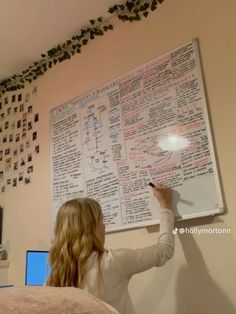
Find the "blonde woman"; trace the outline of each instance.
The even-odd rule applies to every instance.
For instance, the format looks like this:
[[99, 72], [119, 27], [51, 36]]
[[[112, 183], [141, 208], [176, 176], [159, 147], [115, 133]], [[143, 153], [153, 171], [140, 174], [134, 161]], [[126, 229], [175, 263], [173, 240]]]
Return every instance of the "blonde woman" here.
[[153, 192], [160, 204], [160, 232], [158, 242], [151, 246], [139, 249], [123, 249], [105, 250], [104, 246], [105, 238], [105, 227], [103, 221], [102, 211], [99, 203], [92, 199], [88, 198], [80, 198], [68, 201], [60, 209], [57, 216], [55, 231], [55, 241], [49, 253], [49, 263], [51, 267], [51, 273], [46, 283], [48, 286], [65, 287], [69, 286], [78, 287], [87, 291], [114, 307], [122, 314], [134, 314], [135, 310], [128, 291], [128, 285], [129, 281], [133, 275], [144, 271], [156, 266], [161, 266], [174, 255], [174, 237], [172, 232], [174, 224], [174, 220], [173, 213], [171, 209], [172, 191], [164, 186], [157, 185], [153, 187]]

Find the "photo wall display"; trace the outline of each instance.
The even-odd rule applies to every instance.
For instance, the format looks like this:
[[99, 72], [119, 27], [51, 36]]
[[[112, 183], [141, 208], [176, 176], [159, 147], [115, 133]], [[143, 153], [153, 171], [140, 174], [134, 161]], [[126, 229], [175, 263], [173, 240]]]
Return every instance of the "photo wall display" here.
[[37, 88], [35, 87], [30, 91], [11, 92], [0, 96], [0, 193], [3, 193], [10, 189], [15, 188], [20, 185], [29, 184], [32, 180], [32, 174], [34, 170], [34, 159], [40, 153], [40, 148], [38, 138], [38, 129], [39, 113], [35, 112], [33, 103], [34, 98], [37, 94]]

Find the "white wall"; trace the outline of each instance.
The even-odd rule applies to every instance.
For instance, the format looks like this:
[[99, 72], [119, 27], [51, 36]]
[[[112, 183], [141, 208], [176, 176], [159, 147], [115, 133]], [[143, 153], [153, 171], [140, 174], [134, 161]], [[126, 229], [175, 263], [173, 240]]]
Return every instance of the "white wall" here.
[[[49, 145], [49, 113], [50, 109], [70, 99], [128, 71], [166, 52], [195, 37], [199, 37], [202, 62], [213, 130], [226, 203], [228, 210], [225, 215], [182, 222], [182, 226], [198, 226], [202, 228], [231, 228], [231, 235], [178, 235], [176, 239], [176, 253], [174, 258], [162, 268], [150, 270], [133, 278], [129, 286], [139, 314], [147, 313], [178, 314], [218, 314], [225, 313], [230, 314], [236, 312], [235, 288], [236, 242], [235, 184], [236, 170], [235, 164], [236, 156], [236, 142], [233, 137], [236, 131], [235, 116], [236, 84], [236, 37], [236, 0], [223, 1], [217, 0], [167, 0], [146, 19], [137, 23], [126, 23], [116, 22], [114, 30], [88, 44], [84, 49], [82, 54], [58, 65], [31, 85], [37, 85], [38, 94], [34, 101], [34, 108], [40, 115], [39, 128], [40, 154], [35, 162], [32, 184], [14, 189], [0, 195], [5, 211], [3, 240], [7, 247], [10, 261], [9, 277], [12, 284], [24, 284], [25, 249], [50, 249], [50, 210]], [[107, 247], [135, 247], [148, 245], [156, 242], [158, 227], [151, 227], [107, 235]]]

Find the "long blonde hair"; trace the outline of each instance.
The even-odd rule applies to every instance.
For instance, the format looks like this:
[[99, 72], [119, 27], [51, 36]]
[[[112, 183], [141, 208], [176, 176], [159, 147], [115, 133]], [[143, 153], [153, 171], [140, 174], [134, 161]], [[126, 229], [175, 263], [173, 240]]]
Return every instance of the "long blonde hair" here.
[[85, 268], [86, 262], [93, 251], [97, 251], [100, 259], [105, 250], [102, 242], [97, 235], [97, 227], [102, 217], [102, 212], [99, 203], [90, 198], [78, 198], [65, 202], [59, 210], [56, 221], [55, 230], [55, 241], [49, 253], [49, 264], [51, 268], [51, 272], [45, 285], [61, 287], [69, 286], [76, 287], [80, 287], [85, 274]]

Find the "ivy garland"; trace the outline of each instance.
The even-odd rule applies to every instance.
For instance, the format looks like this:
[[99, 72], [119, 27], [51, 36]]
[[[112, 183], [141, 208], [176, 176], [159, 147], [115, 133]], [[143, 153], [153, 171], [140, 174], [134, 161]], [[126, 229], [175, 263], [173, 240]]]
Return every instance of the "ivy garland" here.
[[[89, 27], [81, 29], [79, 34], [73, 36], [73, 37], [62, 44], [47, 51], [47, 53], [41, 54], [41, 59], [35, 62], [20, 74], [18, 75], [15, 74], [8, 78], [0, 82], [0, 93], [4, 94], [5, 92], [18, 90], [24, 88], [26, 83], [30, 83], [45, 73], [48, 69], [53, 67], [59, 62], [69, 59], [77, 53], [80, 53], [83, 46], [87, 45], [88, 41], [93, 39], [97, 36], [102, 36], [108, 31], [113, 29], [113, 25], [109, 23], [110, 17], [106, 21], [101, 17], [89, 21]], [[143, 18], [148, 16], [150, 11], [156, 10], [158, 3], [161, 3], [165, 0], [130, 0], [122, 4], [117, 4], [109, 8], [108, 12], [124, 22], [127, 21], [131, 22], [135, 21], [139, 21]]]

